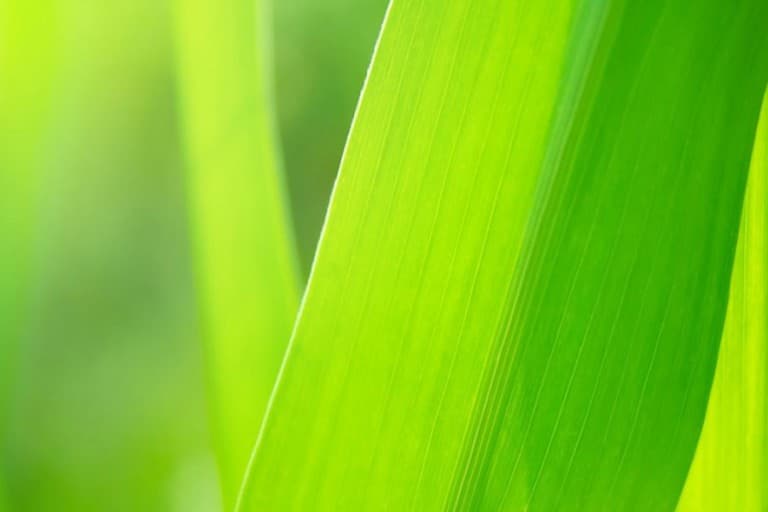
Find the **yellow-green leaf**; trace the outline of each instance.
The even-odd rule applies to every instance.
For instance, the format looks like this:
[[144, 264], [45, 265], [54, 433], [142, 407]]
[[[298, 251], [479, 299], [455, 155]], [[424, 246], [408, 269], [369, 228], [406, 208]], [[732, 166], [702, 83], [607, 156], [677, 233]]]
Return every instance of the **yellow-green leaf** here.
[[768, 101], [764, 101], [763, 110], [754, 147], [731, 283], [728, 307], [713, 386], [710, 396], [704, 425], [690, 472], [677, 511], [682, 512], [732, 511], [755, 512], [765, 511], [768, 506], [768, 450], [766, 422], [768, 411], [766, 407], [768, 368], [768, 331], [766, 323], [768, 316], [768, 187]]
[[231, 508], [289, 336], [298, 300], [298, 286], [292, 237], [287, 217], [272, 120], [269, 76], [268, 14], [266, 2], [251, 0], [179, 0], [175, 1], [182, 103], [189, 157], [189, 201], [195, 251], [199, 297], [206, 348], [213, 428], [226, 508]]
[[767, 6], [763, 0], [690, 2], [682, 0], [606, 1], [392, 0], [351, 132], [301, 310], [240, 497], [240, 510], [672, 510], [677, 503], [702, 424], [722, 328], [751, 145], [768, 70]]

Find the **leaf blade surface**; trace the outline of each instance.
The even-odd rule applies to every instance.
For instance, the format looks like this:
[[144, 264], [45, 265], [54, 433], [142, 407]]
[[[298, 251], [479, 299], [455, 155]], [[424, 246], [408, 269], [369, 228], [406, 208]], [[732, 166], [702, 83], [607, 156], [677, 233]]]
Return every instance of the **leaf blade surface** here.
[[751, 141], [766, 72], [766, 41], [753, 27], [767, 14], [759, 2], [707, 2], [693, 15], [685, 2], [559, 2], [552, 6], [519, 2], [395, 2], [391, 5], [351, 133], [302, 308], [241, 495], [240, 510], [321, 508], [469, 509], [672, 509], [681, 490], [701, 424], [722, 324]]
[[269, 38], [269, 14], [267, 1], [230, 0], [219, 2], [200, 0], [180, 0], [176, 2], [177, 40], [182, 102], [188, 151], [188, 191], [198, 287], [206, 350], [214, 442], [221, 475], [225, 507], [232, 507], [289, 335], [298, 300], [298, 286], [292, 233], [288, 217], [270, 108]]

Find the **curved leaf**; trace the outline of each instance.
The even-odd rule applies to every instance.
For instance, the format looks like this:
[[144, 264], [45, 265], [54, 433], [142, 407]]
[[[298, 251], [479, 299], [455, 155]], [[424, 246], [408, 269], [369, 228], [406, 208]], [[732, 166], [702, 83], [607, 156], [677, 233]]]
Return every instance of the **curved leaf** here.
[[768, 330], [765, 322], [768, 317], [768, 226], [768, 154], [765, 149], [768, 139], [768, 101], [765, 101], [754, 147], [731, 284], [727, 315], [705, 421], [692, 466], [677, 511], [764, 511], [768, 505], [768, 442], [766, 397], [768, 370]]
[[298, 290], [293, 243], [287, 218], [270, 111], [267, 66], [266, 2], [247, 0], [177, 0], [176, 6], [182, 98], [189, 155], [189, 199], [203, 322], [217, 456], [221, 473], [225, 506], [231, 507], [253, 443], [286, 345], [298, 300]]
[[695, 10], [684, 0], [539, 2], [394, 0], [390, 7], [347, 146], [304, 301], [240, 497], [240, 510], [291, 509], [672, 510], [680, 493], [702, 423], [722, 327], [751, 143], [768, 68], [768, 36], [759, 28], [768, 15], [764, 1], [699, 2]]

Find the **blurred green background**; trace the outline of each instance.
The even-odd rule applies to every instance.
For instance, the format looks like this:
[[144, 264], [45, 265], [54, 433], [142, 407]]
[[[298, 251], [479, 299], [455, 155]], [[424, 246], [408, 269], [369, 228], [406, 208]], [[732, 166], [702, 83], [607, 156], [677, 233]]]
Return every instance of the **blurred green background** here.
[[[55, 67], [50, 80], [50, 101], [36, 142], [34, 163], [40, 189], [30, 261], [31, 291], [18, 339], [6, 341], [9, 392], [3, 407], [2, 493], [8, 511], [76, 510], [81, 511], [217, 510], [220, 506], [214, 464], [209, 445], [201, 344], [198, 335], [185, 196], [184, 158], [179, 135], [171, 2], [161, 1], [50, 0], [39, 5], [50, 18], [46, 30], [53, 43]], [[386, 0], [278, 0], [274, 4], [275, 84], [281, 143], [302, 269], [306, 277], [353, 111], [386, 5]]]

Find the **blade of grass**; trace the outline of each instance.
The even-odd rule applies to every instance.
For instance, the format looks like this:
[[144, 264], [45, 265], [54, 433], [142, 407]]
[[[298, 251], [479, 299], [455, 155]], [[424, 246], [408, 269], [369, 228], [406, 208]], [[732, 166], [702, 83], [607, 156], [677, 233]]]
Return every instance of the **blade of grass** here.
[[586, 89], [594, 94], [577, 115], [546, 200], [537, 214], [541, 220], [528, 242], [529, 255], [495, 357], [497, 361], [486, 381], [462, 463], [467, 470], [455, 489], [454, 505], [484, 508], [611, 510], [671, 510], [676, 504], [701, 426], [723, 320], [750, 148], [766, 78], [767, 39], [757, 20], [765, 20], [768, 12], [761, 2], [701, 2], [693, 14], [685, 1], [613, 2], [595, 67], [589, 73]]
[[293, 241], [287, 215], [272, 122], [270, 81], [267, 2], [250, 0], [176, 0], [176, 11], [180, 78], [189, 158], [189, 195], [196, 256], [199, 293], [207, 350], [208, 375], [213, 413], [213, 429], [223, 488], [225, 508], [232, 506], [289, 335], [298, 300]]
[[713, 386], [711, 391], [704, 425], [687, 481], [677, 510], [697, 512], [735, 510], [747, 512], [767, 510], [768, 504], [768, 473], [766, 453], [766, 412], [766, 379], [768, 375], [768, 352], [766, 320], [768, 316], [768, 210], [767, 206], [768, 170], [768, 101], [764, 101], [762, 114], [754, 147], [731, 284], [728, 308]]
[[[482, 354], [467, 345], [459, 359], [468, 358], [448, 380], [452, 356], [459, 349], [456, 337], [469, 304], [488, 313], [468, 324], [466, 337], [477, 336], [479, 346], [487, 341], [482, 329], [499, 308], [494, 270], [513, 264], [535, 184], [535, 175], [524, 171], [500, 181], [511, 170], [537, 168], [543, 158], [545, 135], [561, 70], [571, 4], [564, 2], [554, 13], [520, 3], [485, 0], [477, 2], [391, 2], [348, 141], [299, 319], [252, 465], [241, 495], [239, 510], [323, 508], [405, 508], [412, 503], [429, 510], [447, 493], [450, 482], [445, 476], [460, 450], [462, 440], [444, 434], [456, 432], [466, 417], [468, 392], [455, 398], [456, 391], [474, 389]], [[453, 387], [447, 408], [456, 420], [434, 423], [445, 382]], [[518, 201], [498, 201], [502, 223], [489, 223], [494, 197], [514, 192]], [[435, 438], [437, 460], [422, 472], [422, 461], [430, 438]], [[484, 268], [476, 266], [486, 234], [490, 243]], [[481, 281], [480, 290], [470, 301], [474, 281]]]
[[240, 495], [239, 510], [365, 509], [672, 510], [680, 493], [702, 422], [724, 316], [750, 147], [766, 77], [768, 41], [760, 23], [768, 16], [764, 2], [699, 2], [694, 12], [687, 1], [533, 3], [490, 0], [392, 1], [351, 132], [303, 304]]

